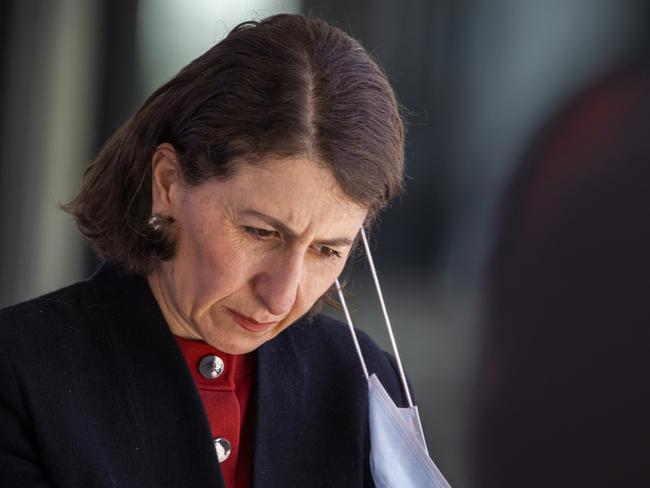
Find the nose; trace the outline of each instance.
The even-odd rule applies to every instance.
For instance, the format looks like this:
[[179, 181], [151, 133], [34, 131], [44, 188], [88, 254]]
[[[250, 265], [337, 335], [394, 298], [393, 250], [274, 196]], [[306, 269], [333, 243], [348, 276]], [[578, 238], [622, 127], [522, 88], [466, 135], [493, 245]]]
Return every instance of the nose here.
[[287, 313], [295, 303], [303, 270], [304, 258], [303, 254], [299, 252], [287, 252], [287, 255], [282, 258], [275, 256], [261, 272], [255, 276], [253, 284], [254, 293], [272, 315], [279, 316]]

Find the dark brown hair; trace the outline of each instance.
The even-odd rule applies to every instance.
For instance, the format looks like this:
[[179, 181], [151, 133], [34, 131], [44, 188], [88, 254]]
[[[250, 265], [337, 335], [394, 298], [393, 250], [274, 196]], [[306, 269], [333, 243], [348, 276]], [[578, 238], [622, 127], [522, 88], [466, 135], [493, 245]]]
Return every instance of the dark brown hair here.
[[386, 76], [363, 48], [343, 31], [324, 22], [297, 15], [281, 14], [260, 21], [240, 24], [222, 41], [193, 61], [147, 99], [141, 107], [107, 142], [85, 173], [82, 187], [78, 195], [63, 208], [73, 215], [80, 230], [102, 258], [119, 263], [131, 272], [146, 274], [160, 261], [174, 256], [174, 239], [163, 232], [153, 231], [147, 223], [151, 213], [151, 158], [157, 146], [165, 142], [173, 144], [187, 184], [194, 185], [211, 178], [228, 178], [242, 161], [253, 164], [269, 156], [284, 157], [304, 155], [328, 168], [335, 177], [344, 195], [369, 210], [369, 221], [401, 190], [404, 164], [404, 128], [395, 97]]

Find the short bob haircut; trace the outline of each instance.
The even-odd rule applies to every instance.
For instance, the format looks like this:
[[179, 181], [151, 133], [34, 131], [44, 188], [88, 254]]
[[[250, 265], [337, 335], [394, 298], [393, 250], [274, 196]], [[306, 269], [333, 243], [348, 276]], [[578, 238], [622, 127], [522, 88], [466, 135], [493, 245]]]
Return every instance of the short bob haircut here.
[[369, 211], [368, 225], [402, 188], [404, 168], [404, 127], [394, 93], [385, 75], [360, 44], [341, 30], [321, 21], [298, 15], [281, 14], [256, 22], [245, 22], [233, 29], [226, 38], [189, 64], [148, 98], [137, 112], [116, 131], [86, 170], [79, 194], [62, 208], [74, 216], [78, 227], [101, 258], [120, 264], [129, 272], [147, 274], [174, 254], [175, 240], [168, 230], [156, 231], [148, 224], [152, 209], [151, 159], [157, 146], [166, 142], [174, 147], [186, 183], [191, 186], [210, 179], [224, 179], [232, 175], [240, 164], [261, 164], [265, 158], [305, 156], [331, 170], [344, 196]]

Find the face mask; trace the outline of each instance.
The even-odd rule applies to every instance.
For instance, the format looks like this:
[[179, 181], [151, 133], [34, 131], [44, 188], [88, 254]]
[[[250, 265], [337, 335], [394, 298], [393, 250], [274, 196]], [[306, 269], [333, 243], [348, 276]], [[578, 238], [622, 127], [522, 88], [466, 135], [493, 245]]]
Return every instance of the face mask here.
[[370, 445], [370, 468], [375, 484], [379, 488], [451, 488], [429, 456], [417, 408], [413, 405], [388, 315], [365, 233], [362, 227], [361, 235], [379, 299], [402, 383], [408, 403], [409, 408], [398, 408], [384, 388], [375, 374], [369, 374], [365, 363], [345, 300], [338, 279], [336, 285], [338, 294], [368, 386]]

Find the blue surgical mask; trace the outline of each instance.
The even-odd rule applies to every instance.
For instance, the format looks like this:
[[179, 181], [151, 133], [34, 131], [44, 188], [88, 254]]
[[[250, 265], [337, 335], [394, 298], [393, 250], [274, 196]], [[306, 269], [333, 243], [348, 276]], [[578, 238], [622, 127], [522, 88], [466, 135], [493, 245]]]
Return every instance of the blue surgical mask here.
[[361, 228], [361, 235], [379, 299], [403, 386], [409, 407], [405, 408], [398, 408], [384, 388], [375, 374], [369, 374], [356, 336], [348, 308], [338, 280], [336, 286], [340, 301], [344, 311], [368, 386], [370, 445], [370, 467], [375, 485], [379, 488], [451, 488], [450, 486], [429, 456], [417, 408], [413, 404], [400, 358], [367, 240], [364, 230]]

